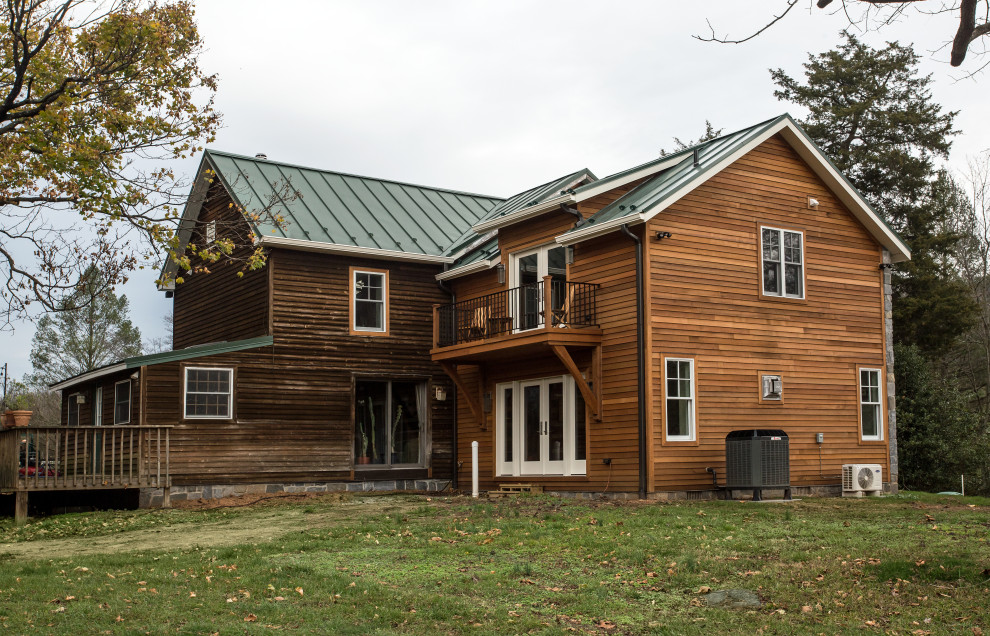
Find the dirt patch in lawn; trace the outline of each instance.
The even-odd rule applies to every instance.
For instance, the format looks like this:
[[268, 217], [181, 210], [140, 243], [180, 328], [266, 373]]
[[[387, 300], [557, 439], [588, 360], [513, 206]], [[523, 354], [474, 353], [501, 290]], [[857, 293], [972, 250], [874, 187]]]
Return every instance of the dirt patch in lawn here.
[[[55, 559], [126, 552], [155, 551], [182, 551], [197, 548], [210, 548], [249, 543], [265, 543], [284, 535], [308, 529], [344, 525], [376, 513], [389, 513], [415, 508], [423, 503], [412, 497], [350, 497], [337, 494], [300, 493], [300, 495], [263, 495], [196, 502], [182, 502], [181, 509], [251, 508], [243, 512], [218, 521], [168, 524], [149, 529], [134, 530], [93, 537], [79, 537], [0, 544], [1, 559]], [[312, 499], [320, 504], [316, 511], [283, 505]]]

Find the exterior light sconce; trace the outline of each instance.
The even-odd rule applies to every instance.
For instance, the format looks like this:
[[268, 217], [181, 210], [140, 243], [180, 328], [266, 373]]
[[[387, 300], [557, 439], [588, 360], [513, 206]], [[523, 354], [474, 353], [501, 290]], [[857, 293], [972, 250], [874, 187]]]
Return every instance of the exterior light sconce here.
[[85, 404], [86, 400], [85, 396], [80, 394], [75, 396], [75, 400], [77, 404]]
[[819, 205], [819, 201], [816, 198], [810, 197], [808, 199], [808, 208], [811, 209], [817, 209]]
[[894, 264], [890, 263], [880, 263], [878, 267], [881, 271], [887, 270], [892, 268]]
[[505, 267], [503, 263], [499, 263], [496, 267], [498, 282], [500, 285], [505, 283]]
[[573, 246], [567, 246], [565, 249], [565, 261], [566, 265], [574, 265], [574, 251], [575, 251]]
[[666, 238], [671, 238], [672, 234], [667, 231], [657, 231], [655, 235], [655, 240], [660, 241]]
[[435, 399], [438, 401], [446, 401], [447, 397], [447, 392], [445, 387], [439, 386], [435, 386]]

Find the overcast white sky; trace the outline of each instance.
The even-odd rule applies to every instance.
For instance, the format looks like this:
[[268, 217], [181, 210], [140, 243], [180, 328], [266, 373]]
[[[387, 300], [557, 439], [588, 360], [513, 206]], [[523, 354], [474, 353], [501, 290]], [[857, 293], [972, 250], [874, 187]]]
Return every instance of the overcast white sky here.
[[[768, 69], [780, 67], [798, 77], [809, 52], [822, 52], [837, 44], [845, 17], [816, 9], [810, 0], [757, 39], [741, 45], [703, 44], [690, 36], [707, 32], [706, 17], [720, 33], [743, 36], [783, 7], [785, 0], [681, 2], [634, 1], [612, 2], [505, 0], [380, 0], [365, 2], [283, 0], [275, 6], [268, 0], [198, 0], [197, 15], [206, 47], [202, 67], [220, 76], [217, 107], [224, 115], [224, 126], [212, 147], [244, 154], [267, 153], [269, 159], [504, 197], [584, 166], [602, 176], [654, 158], [661, 148], [673, 148], [672, 138], [693, 139], [703, 132], [705, 119], [728, 132], [788, 111], [800, 118], [804, 113], [775, 99]], [[926, 56], [922, 69], [935, 75], [934, 99], [947, 109], [960, 111], [951, 163], [963, 168], [967, 157], [989, 149], [990, 76], [985, 72], [975, 81], [947, 65], [947, 50], [928, 55], [954, 35], [954, 18], [912, 15], [881, 33], [860, 36], [875, 47], [895, 38]], [[154, 287], [155, 272], [139, 272], [123, 289], [131, 301], [131, 315], [146, 339], [163, 334], [161, 319], [171, 306]], [[0, 362], [9, 361], [14, 378], [28, 372], [32, 324], [20, 323], [13, 335], [0, 333]], [[191, 176], [198, 160], [175, 165], [176, 170]]]

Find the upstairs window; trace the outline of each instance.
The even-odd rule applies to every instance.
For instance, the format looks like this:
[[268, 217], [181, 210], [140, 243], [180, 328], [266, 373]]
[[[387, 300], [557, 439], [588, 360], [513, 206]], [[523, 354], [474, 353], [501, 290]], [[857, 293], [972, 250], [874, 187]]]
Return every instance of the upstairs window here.
[[879, 441], [883, 439], [882, 430], [881, 395], [880, 379], [881, 375], [880, 369], [874, 369], [860, 368], [859, 373], [861, 434], [864, 441]]
[[185, 371], [185, 387], [184, 410], [186, 419], [230, 419], [232, 410], [232, 369], [226, 368], [209, 368], [187, 367]]
[[205, 224], [205, 239], [207, 244], [212, 244], [216, 239], [216, 220], [212, 220]]
[[130, 420], [131, 384], [130, 380], [125, 380], [115, 383], [114, 420], [115, 425], [127, 424]]
[[762, 227], [761, 232], [762, 262], [762, 290], [764, 295], [792, 298], [804, 298], [803, 243], [803, 233], [768, 227]]
[[386, 271], [351, 268], [351, 333], [364, 335], [385, 334], [387, 330], [387, 316], [388, 276]]

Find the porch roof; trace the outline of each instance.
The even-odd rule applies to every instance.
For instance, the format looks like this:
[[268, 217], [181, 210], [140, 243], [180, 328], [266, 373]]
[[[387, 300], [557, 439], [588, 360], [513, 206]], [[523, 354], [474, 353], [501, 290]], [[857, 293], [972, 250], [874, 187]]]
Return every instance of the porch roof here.
[[244, 350], [273, 345], [273, 336], [262, 336], [243, 340], [219, 342], [192, 346], [183, 349], [141, 356], [132, 357], [91, 370], [64, 380], [50, 386], [54, 390], [61, 390], [88, 381], [129, 369], [224, 353]]

